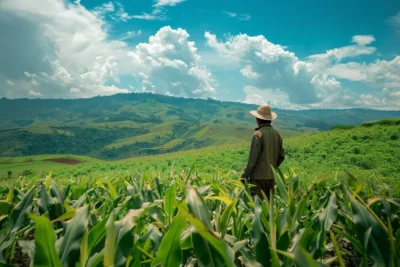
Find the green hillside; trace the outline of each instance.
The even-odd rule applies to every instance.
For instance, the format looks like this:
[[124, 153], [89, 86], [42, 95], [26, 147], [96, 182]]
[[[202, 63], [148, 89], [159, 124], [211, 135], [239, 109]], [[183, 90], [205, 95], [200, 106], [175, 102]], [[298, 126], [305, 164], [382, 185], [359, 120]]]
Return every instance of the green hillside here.
[[[344, 171], [349, 171], [365, 182], [373, 181], [382, 186], [386, 184], [400, 194], [400, 187], [397, 180], [400, 176], [400, 119], [394, 119], [368, 123], [356, 127], [338, 126], [329, 131], [284, 138], [284, 143], [287, 159], [282, 168], [292, 167], [302, 178], [302, 183], [307, 184], [313, 179], [326, 175], [332, 180], [343, 178]], [[0, 176], [6, 178], [8, 170], [12, 171], [14, 177], [24, 172], [31, 173], [30, 177], [44, 176], [53, 170], [53, 177], [60, 179], [68, 178], [72, 176], [94, 176], [109, 177], [133, 175], [137, 172], [144, 172], [151, 176], [166, 175], [173, 169], [178, 172], [189, 169], [194, 162], [194, 171], [205, 174], [218, 174], [239, 173], [245, 164], [248, 154], [250, 136], [245, 138], [246, 143], [231, 144], [177, 152], [160, 155], [137, 157], [113, 161], [105, 161], [87, 157], [64, 155], [45, 155], [32, 157], [0, 158]], [[44, 160], [58, 157], [79, 159], [83, 163], [75, 165], [44, 161]], [[212, 136], [213, 130], [209, 129], [198, 135]]]
[[[178, 98], [152, 94], [120, 94], [111, 96], [82, 99], [0, 99], [0, 156], [17, 156], [51, 154], [69, 154], [84, 155], [104, 159], [120, 159], [134, 156], [153, 155], [220, 145], [240, 143], [248, 139], [255, 126], [254, 118], [250, 116], [248, 111], [258, 106], [239, 103], [211, 100]], [[365, 121], [396, 117], [400, 117], [400, 111], [382, 111], [363, 109], [335, 110], [308, 110], [298, 111], [277, 109], [278, 117], [274, 124], [286, 138], [301, 134], [325, 130], [337, 124], [359, 124]]]

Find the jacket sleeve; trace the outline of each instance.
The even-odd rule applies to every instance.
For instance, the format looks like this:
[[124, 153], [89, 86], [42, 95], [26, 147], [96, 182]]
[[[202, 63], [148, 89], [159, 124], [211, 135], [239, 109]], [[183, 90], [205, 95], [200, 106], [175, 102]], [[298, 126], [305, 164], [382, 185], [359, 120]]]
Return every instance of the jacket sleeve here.
[[262, 143], [261, 136], [261, 134], [256, 134], [256, 132], [253, 136], [250, 148], [250, 151], [247, 165], [246, 166], [243, 171], [241, 178], [249, 178], [251, 174], [254, 169], [257, 162], [260, 156]]
[[280, 149], [278, 158], [277, 167], [279, 167], [281, 165], [285, 158], [285, 153], [284, 151], [282, 139], [280, 141], [280, 146], [279, 150]]

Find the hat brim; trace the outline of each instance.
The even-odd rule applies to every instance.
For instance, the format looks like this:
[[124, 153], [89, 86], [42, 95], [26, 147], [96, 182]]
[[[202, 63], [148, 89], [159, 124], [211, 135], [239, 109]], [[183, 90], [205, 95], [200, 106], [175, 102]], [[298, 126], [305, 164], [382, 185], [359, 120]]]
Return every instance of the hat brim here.
[[271, 115], [264, 116], [260, 114], [255, 110], [252, 110], [251, 112], [250, 110], [250, 114], [257, 118], [264, 120], [271, 120], [271, 121], [276, 119], [277, 118], [277, 114], [275, 112], [271, 112]]

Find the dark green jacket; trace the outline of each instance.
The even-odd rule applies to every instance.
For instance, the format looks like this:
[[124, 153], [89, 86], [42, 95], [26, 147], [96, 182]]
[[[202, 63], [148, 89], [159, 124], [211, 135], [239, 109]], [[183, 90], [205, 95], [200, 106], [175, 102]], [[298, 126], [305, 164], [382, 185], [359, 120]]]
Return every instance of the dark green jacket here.
[[284, 160], [285, 156], [281, 137], [279, 133], [269, 124], [271, 123], [266, 123], [255, 129], [252, 140], [250, 150], [248, 162], [242, 173], [242, 178], [254, 180], [269, 180], [274, 179], [272, 170], [271, 165], [275, 168], [279, 167]]

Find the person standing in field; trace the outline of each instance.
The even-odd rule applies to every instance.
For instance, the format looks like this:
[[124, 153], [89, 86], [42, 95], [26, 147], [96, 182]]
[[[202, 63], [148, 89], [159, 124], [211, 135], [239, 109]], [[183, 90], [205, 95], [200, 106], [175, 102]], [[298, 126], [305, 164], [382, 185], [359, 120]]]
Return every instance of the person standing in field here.
[[275, 183], [272, 168], [278, 168], [285, 159], [282, 138], [278, 132], [271, 126], [271, 122], [277, 118], [277, 114], [272, 111], [270, 106], [266, 104], [262, 104], [257, 110], [250, 111], [250, 114], [256, 117], [258, 127], [256, 128], [252, 138], [248, 162], [241, 176], [242, 180], [246, 180], [251, 184], [256, 185], [251, 190], [252, 195], [256, 195], [262, 198], [262, 192], [264, 192], [269, 199], [270, 197], [270, 192], [274, 193], [274, 185]]

